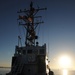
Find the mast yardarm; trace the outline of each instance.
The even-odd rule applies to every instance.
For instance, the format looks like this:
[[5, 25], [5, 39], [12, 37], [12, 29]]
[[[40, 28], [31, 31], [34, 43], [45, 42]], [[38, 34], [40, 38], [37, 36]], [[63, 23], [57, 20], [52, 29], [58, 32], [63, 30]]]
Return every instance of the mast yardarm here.
[[21, 23], [23, 22], [19, 22], [19, 25], [23, 25], [26, 30], [25, 44], [27, 46], [33, 45], [34, 47], [35, 43], [35, 40], [39, 38], [38, 37], [36, 34], [35, 28], [36, 29], [38, 25], [39, 24], [44, 22], [34, 22], [34, 19], [37, 18], [42, 17], [40, 16], [36, 16], [37, 12], [40, 10], [46, 10], [46, 8], [40, 8], [42, 9], [38, 8], [38, 9], [33, 8], [33, 3], [31, 1], [30, 5], [30, 9], [28, 10], [25, 9], [24, 11], [21, 10], [17, 13], [24, 13], [24, 15], [23, 16], [19, 15], [19, 20], [23, 20], [25, 22]]

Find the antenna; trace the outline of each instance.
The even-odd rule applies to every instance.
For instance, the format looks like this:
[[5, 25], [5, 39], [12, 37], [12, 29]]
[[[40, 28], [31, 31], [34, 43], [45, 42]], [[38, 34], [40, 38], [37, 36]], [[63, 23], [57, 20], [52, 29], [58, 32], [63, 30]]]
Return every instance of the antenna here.
[[18, 36], [18, 47], [21, 46], [22, 48], [21, 38], [22, 37]]
[[33, 6], [33, 2], [31, 2], [30, 4], [30, 8], [31, 9], [27, 10], [26, 9], [22, 11], [20, 8], [20, 11], [17, 13], [24, 13], [24, 15], [23, 16], [19, 15], [19, 20], [23, 20], [23, 24], [22, 22], [19, 22], [19, 25], [25, 26], [24, 27], [26, 30], [25, 45], [27, 46], [31, 46], [31, 45], [35, 46], [35, 40], [39, 38], [38, 37], [36, 34], [35, 28], [36, 29], [38, 25], [39, 24], [43, 23], [43, 21], [39, 22], [35, 22], [35, 18], [38, 18], [42, 16], [36, 16], [37, 12], [40, 10], [46, 10], [46, 8], [41, 8], [35, 9]]

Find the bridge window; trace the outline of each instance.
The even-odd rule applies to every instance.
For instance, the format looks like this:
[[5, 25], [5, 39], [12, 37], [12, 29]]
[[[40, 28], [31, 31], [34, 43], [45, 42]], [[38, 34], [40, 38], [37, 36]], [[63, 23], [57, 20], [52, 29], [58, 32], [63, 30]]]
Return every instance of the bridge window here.
[[40, 49], [40, 54], [44, 54], [45, 53], [44, 49]]
[[26, 50], [23, 50], [23, 54], [26, 54]]
[[30, 54], [32, 53], [32, 50], [28, 50], [27, 53]]

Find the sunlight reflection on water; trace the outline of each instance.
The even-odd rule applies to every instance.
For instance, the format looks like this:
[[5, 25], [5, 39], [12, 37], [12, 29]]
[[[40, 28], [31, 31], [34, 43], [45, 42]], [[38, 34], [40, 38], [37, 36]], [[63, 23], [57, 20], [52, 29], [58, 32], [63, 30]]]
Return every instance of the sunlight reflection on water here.
[[68, 75], [68, 70], [67, 69], [63, 69], [63, 75]]

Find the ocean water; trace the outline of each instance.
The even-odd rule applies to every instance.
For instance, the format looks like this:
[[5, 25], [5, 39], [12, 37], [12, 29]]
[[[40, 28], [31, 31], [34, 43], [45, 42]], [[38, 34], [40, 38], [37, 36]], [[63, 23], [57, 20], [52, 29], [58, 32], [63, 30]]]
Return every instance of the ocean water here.
[[55, 75], [75, 75], [75, 70], [71, 70], [63, 69], [61, 70], [53, 70], [54, 74]]
[[6, 73], [10, 72], [10, 68], [0, 68], [0, 75], [6, 75]]
[[[54, 75], [75, 75], [75, 70], [68, 70], [64, 69], [62, 70], [52, 70], [54, 73]], [[0, 75], [7, 75], [5, 74], [10, 72], [10, 68], [0, 68]]]

